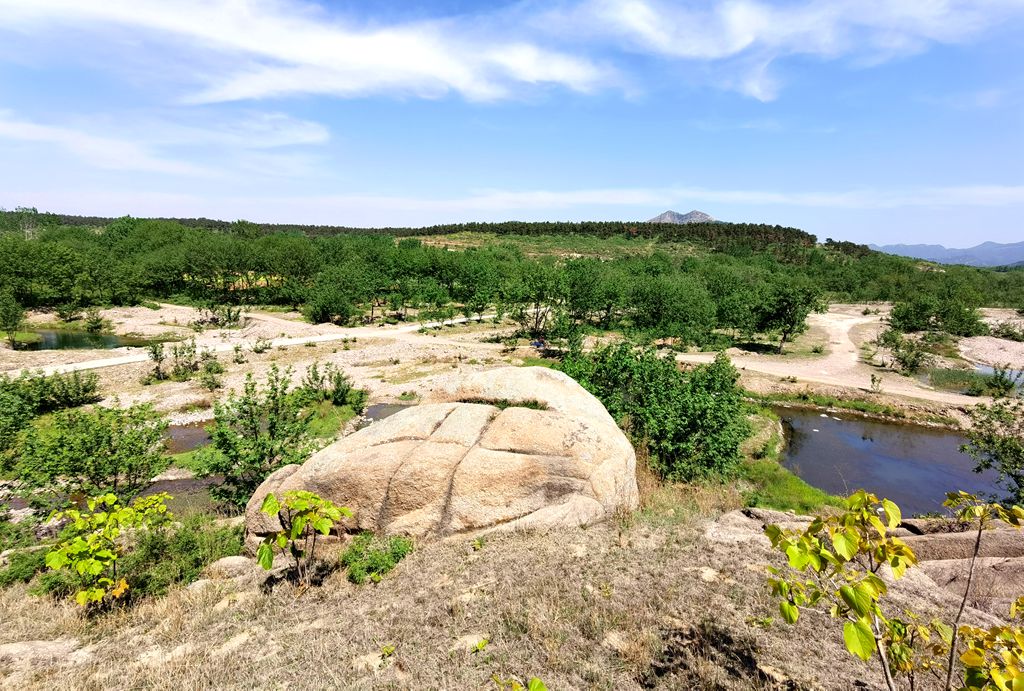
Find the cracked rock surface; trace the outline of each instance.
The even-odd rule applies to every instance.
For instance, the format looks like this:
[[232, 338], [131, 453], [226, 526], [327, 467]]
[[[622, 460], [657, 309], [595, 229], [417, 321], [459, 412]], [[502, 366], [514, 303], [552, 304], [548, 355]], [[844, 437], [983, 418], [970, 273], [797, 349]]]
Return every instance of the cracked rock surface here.
[[509, 367], [436, 380], [421, 404], [384, 419], [330, 445], [301, 465], [286, 466], [268, 477], [252, 497], [246, 509], [247, 543], [253, 547], [263, 535], [277, 529], [277, 518], [265, 516], [258, 511], [267, 492], [308, 489], [354, 511], [342, 526], [346, 531], [365, 530], [432, 538], [525, 528], [542, 529], [593, 524], [638, 504], [633, 448], [599, 401], [566, 375], [549, 369]]

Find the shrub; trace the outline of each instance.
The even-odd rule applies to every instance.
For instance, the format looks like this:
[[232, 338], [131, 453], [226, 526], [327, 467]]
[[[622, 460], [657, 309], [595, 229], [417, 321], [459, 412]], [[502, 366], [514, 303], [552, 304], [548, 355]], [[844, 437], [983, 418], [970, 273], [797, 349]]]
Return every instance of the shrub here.
[[328, 535], [336, 523], [353, 514], [345, 507], [340, 507], [310, 491], [295, 490], [284, 492], [280, 500], [271, 492], [265, 497], [260, 509], [262, 513], [276, 517], [283, 528], [265, 537], [257, 550], [257, 560], [264, 569], [269, 570], [273, 567], [274, 547], [289, 554], [294, 561], [291, 569], [299, 584], [311, 585], [315, 576], [315, 552], [318, 535]]
[[58, 305], [55, 310], [57, 317], [63, 322], [68, 323], [73, 322], [79, 319], [81, 315], [81, 309], [76, 302], [69, 302]]
[[979, 404], [968, 410], [972, 425], [965, 431], [969, 443], [960, 449], [969, 454], [977, 463], [975, 470], [979, 472], [992, 468], [998, 472], [1000, 482], [1014, 502], [1024, 501], [1024, 399], [996, 400], [991, 405]]
[[199, 371], [199, 361], [197, 357], [196, 345], [195, 338], [172, 345], [171, 352], [171, 379], [178, 381], [186, 381], [192, 378], [195, 373]]
[[19, 397], [28, 407], [33, 415], [39, 415], [68, 408], [72, 408], [98, 401], [98, 376], [94, 373], [73, 372], [66, 374], [57, 373], [51, 375], [24, 372], [16, 378], [11, 378], [0, 373], [0, 391]]
[[27, 426], [32, 417], [32, 412], [27, 404], [19, 397], [8, 391], [0, 390], [0, 467], [6, 466], [2, 461], [3, 455], [14, 446], [20, 431]]
[[191, 582], [197, 579], [206, 566], [223, 557], [242, 554], [242, 527], [216, 527], [209, 516], [193, 515], [183, 520], [180, 526], [173, 529], [143, 531], [139, 534], [130, 551], [122, 559], [119, 569], [121, 574], [131, 585], [130, 595], [133, 599], [145, 596], [157, 596], [165, 594], [171, 586]]
[[254, 354], [261, 354], [270, 350], [272, 346], [269, 340], [261, 337], [256, 339], [256, 341], [252, 344], [251, 349]]
[[10, 347], [14, 349], [17, 343], [16, 337], [17, 333], [20, 329], [25, 317], [25, 312], [21, 305], [16, 300], [12, 291], [7, 288], [0, 293], [0, 329], [4, 332], [7, 337]]
[[67, 569], [73, 574], [72, 579], [77, 582], [74, 597], [77, 603], [84, 608], [95, 610], [108, 607], [125, 595], [130, 586], [126, 578], [118, 573], [118, 561], [125, 551], [125, 542], [121, 538], [122, 531], [127, 528], [143, 531], [163, 526], [170, 518], [165, 502], [170, 497], [165, 493], [137, 499], [131, 506], [122, 506], [114, 494], [106, 494], [87, 500], [87, 512], [72, 508], [54, 515], [58, 519], [68, 519], [70, 523], [61, 534], [61, 542], [45, 556], [46, 567], [55, 571]]
[[719, 354], [712, 364], [698, 366], [686, 373], [680, 372], [672, 356], [660, 357], [652, 350], [637, 350], [627, 343], [602, 348], [591, 355], [576, 355], [566, 358], [561, 368], [602, 401], [613, 417], [630, 435], [635, 443], [647, 445], [650, 466], [665, 479], [676, 481], [726, 477], [735, 474], [741, 459], [738, 446], [749, 433], [739, 389], [736, 385], [738, 373], [724, 354]]
[[90, 307], [85, 311], [84, 324], [86, 331], [90, 333], [98, 333], [102, 331], [106, 328], [107, 324], [100, 311], [94, 307]]
[[[865, 662], [877, 655], [887, 688], [895, 691], [898, 677], [906, 677], [912, 690], [919, 674], [936, 674], [949, 690], [954, 674], [965, 681], [960, 689], [1015, 689], [1024, 679], [1024, 627], [1013, 625], [984, 629], [959, 625], [967, 601], [983, 532], [998, 520], [1019, 529], [1024, 523], [1024, 509], [985, 503], [964, 492], [950, 493], [945, 504], [961, 523], [971, 524], [977, 532], [966, 587], [957, 613], [951, 622], [935, 619], [926, 622], [911, 611], [896, 616], [886, 611], [884, 599], [889, 587], [878, 572], [885, 566], [897, 580], [918, 563], [915, 554], [902, 540], [890, 534], [902, 520], [898, 505], [859, 490], [847, 500], [844, 514], [817, 517], [803, 530], [784, 530], [775, 524], [764, 527], [772, 546], [787, 557], [788, 569], [771, 568], [770, 586], [784, 621], [795, 625], [803, 610], [827, 610], [833, 619], [843, 620], [843, 640], [849, 652]], [[1011, 608], [1011, 618], [1019, 617], [1024, 598], [1018, 599]]]
[[314, 448], [309, 432], [310, 414], [304, 411], [301, 398], [289, 391], [290, 370], [282, 374], [275, 364], [270, 368], [265, 386], [261, 391], [252, 376], [248, 374], [241, 396], [233, 392], [225, 400], [214, 403], [214, 424], [211, 431], [211, 444], [196, 455], [202, 476], [221, 475], [224, 481], [210, 490], [215, 499], [237, 506], [244, 506], [254, 491], [270, 473], [285, 465], [303, 462]]
[[31, 581], [34, 576], [45, 568], [45, 560], [46, 552], [42, 550], [24, 550], [13, 553], [9, 558], [9, 563], [7, 567], [0, 571], [0, 589], [19, 582], [24, 583]]
[[372, 532], [366, 531], [356, 536], [340, 557], [340, 564], [348, 570], [348, 578], [352, 583], [363, 584], [368, 579], [376, 584], [384, 575], [389, 572], [406, 556], [413, 551], [413, 543], [411, 539], [399, 536], [377, 538]]
[[34, 501], [43, 501], [48, 494], [51, 502], [60, 503], [71, 494], [82, 493], [89, 495], [110, 493], [127, 502], [148, 485], [150, 479], [165, 467], [169, 461], [164, 455], [164, 433], [168, 422], [148, 405], [138, 405], [127, 408], [98, 408], [90, 412], [72, 410], [56, 413], [48, 430], [29, 428], [19, 449], [18, 470], [20, 476], [27, 485], [40, 490], [33, 494]]

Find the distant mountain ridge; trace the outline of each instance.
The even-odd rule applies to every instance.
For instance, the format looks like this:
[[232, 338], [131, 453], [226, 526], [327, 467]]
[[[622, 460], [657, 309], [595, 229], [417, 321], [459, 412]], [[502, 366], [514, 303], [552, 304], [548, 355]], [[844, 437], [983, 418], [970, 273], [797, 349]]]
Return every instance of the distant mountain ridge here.
[[880, 246], [870, 245], [872, 249], [895, 255], [922, 259], [941, 263], [988, 267], [1018, 264], [1024, 262], [1024, 242], [1008, 243], [986, 242], [973, 247], [962, 249], [945, 247], [940, 245], [923, 244], [913, 245], [901, 244]]
[[671, 223], [680, 224], [695, 223], [714, 222], [716, 219], [705, 213], [697, 210], [693, 210], [685, 214], [681, 214], [675, 211], [669, 210], [649, 220], [648, 223]]

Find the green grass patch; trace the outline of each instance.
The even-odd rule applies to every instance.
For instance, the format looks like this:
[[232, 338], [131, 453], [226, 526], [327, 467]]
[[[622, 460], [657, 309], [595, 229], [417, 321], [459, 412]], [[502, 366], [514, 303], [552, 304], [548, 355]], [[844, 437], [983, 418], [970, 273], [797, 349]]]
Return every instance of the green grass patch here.
[[768, 458], [749, 460], [741, 466], [740, 476], [754, 488], [744, 493], [744, 502], [747, 506], [769, 508], [800, 513], [810, 513], [824, 506], [842, 506], [842, 498], [827, 493], [810, 485], [784, 467], [776, 460]]
[[969, 393], [973, 395], [979, 395], [986, 390], [990, 382], [991, 376], [968, 369], [957, 369], [934, 368], [927, 371], [928, 381], [933, 387], [945, 390]]
[[557, 369], [558, 361], [552, 359], [534, 356], [528, 356], [524, 358], [521, 366], [526, 367], [532, 367], [536, 366]]
[[868, 401], [852, 399], [841, 399], [830, 396], [820, 395], [807, 391], [791, 394], [787, 393], [759, 394], [754, 392], [744, 391], [744, 397], [763, 404], [790, 402], [829, 408], [842, 409], [889, 417], [902, 418], [906, 417], [906, 412], [889, 405]]
[[354, 410], [350, 405], [336, 406], [329, 401], [325, 401], [316, 405], [310, 424], [309, 431], [312, 436], [319, 438], [335, 438], [346, 423], [357, 416]]
[[399, 536], [377, 538], [372, 532], [364, 532], [355, 537], [340, 557], [340, 564], [348, 570], [348, 578], [352, 583], [361, 584], [369, 580], [375, 583], [380, 581], [383, 576], [390, 571], [406, 556], [413, 550], [413, 543], [411, 539]]

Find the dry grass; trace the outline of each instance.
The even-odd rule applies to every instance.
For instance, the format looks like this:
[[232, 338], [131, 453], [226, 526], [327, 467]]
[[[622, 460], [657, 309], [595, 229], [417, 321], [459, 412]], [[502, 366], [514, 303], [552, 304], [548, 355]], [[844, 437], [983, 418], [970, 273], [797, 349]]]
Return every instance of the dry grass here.
[[[219, 587], [197, 592], [179, 590], [131, 610], [85, 622], [70, 605], [29, 597], [20, 586], [0, 592], [0, 642], [78, 637], [93, 657], [90, 662], [29, 668], [0, 664], [1, 683], [16, 688], [498, 688], [492, 679], [541, 677], [551, 689], [713, 688], [717, 689], [798, 688], [773, 683], [761, 668], [769, 665], [814, 688], [849, 688], [850, 676], [837, 678], [833, 668], [870, 676], [873, 672], [852, 662], [835, 636], [812, 641], [775, 622], [764, 587], [763, 549], [707, 543], [702, 536], [706, 518], [735, 503], [730, 491], [658, 486], [643, 475], [644, 507], [632, 517], [583, 530], [501, 535], [487, 538], [479, 550], [463, 539], [421, 546], [378, 585], [354, 586], [335, 572], [322, 587], [303, 591], [284, 585], [269, 593], [244, 594], [234, 605]], [[490, 642], [478, 653], [456, 648], [459, 638], [482, 635]], [[365, 668], [366, 660], [376, 661], [386, 645], [396, 650], [375, 672]]]

